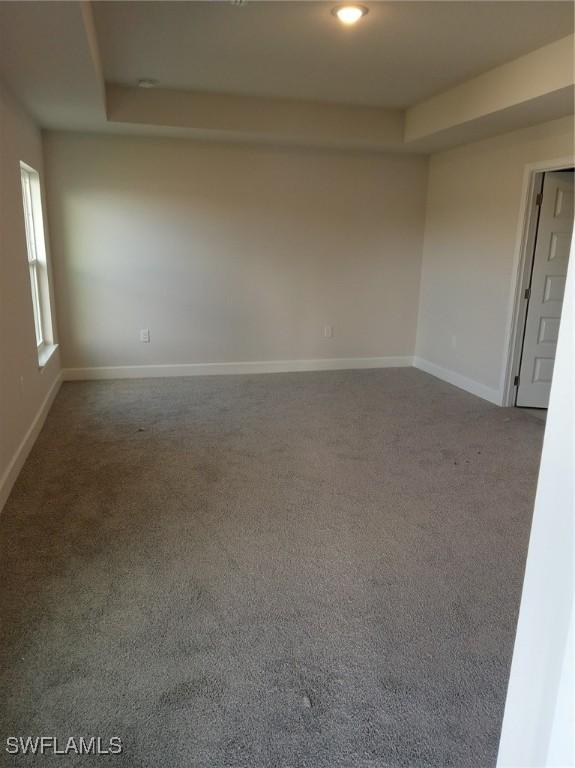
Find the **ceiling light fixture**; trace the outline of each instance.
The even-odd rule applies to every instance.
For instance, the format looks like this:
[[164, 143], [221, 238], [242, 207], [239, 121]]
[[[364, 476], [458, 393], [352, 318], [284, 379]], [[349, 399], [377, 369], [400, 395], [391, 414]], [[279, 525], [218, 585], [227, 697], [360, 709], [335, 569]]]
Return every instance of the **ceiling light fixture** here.
[[156, 79], [148, 78], [143, 78], [138, 80], [138, 87], [148, 89], [156, 87], [158, 85], [158, 81]]
[[333, 8], [332, 13], [334, 15], [345, 25], [353, 25], [369, 12], [369, 10], [366, 6], [353, 4], [355, 5], [340, 5]]

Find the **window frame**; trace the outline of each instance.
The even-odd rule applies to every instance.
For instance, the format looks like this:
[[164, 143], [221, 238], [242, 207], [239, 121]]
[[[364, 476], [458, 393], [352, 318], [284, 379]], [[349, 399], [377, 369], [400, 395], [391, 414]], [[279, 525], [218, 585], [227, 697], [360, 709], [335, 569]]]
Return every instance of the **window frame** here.
[[39, 173], [26, 163], [20, 161], [20, 172], [27, 257], [33, 313], [35, 337], [39, 366], [42, 367], [47, 363], [57, 346], [54, 342], [52, 320], [51, 301], [42, 208], [42, 200]]

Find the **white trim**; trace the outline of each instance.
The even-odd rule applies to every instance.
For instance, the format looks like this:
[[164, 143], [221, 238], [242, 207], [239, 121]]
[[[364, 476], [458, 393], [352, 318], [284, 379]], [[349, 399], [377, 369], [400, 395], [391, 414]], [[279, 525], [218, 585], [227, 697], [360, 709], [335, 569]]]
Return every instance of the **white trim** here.
[[519, 263], [517, 267], [517, 279], [515, 283], [515, 292], [512, 321], [509, 342], [509, 356], [507, 360], [507, 372], [504, 368], [504, 379], [502, 383], [505, 404], [511, 406], [515, 405], [517, 388], [514, 382], [515, 376], [519, 375], [519, 368], [528, 303], [525, 299], [525, 290], [529, 285], [536, 241], [539, 207], [536, 202], [537, 196], [542, 191], [544, 172], [535, 171], [528, 174], [527, 185], [527, 206], [523, 213], [524, 227], [521, 237], [521, 246]]
[[328, 358], [297, 360], [200, 363], [99, 367], [77, 368], [67, 368], [62, 371], [63, 380], [94, 380], [136, 378], [179, 377], [207, 375], [277, 373], [286, 372], [332, 370], [408, 367], [412, 366], [414, 359], [410, 356], [395, 356], [393, 357], [346, 358]]
[[567, 156], [560, 158], [528, 164], [524, 167], [524, 176], [513, 263], [511, 287], [505, 332], [505, 342], [501, 369], [502, 373], [500, 387], [502, 393], [501, 404], [507, 406], [514, 405], [515, 388], [513, 384], [513, 379], [516, 373], [518, 338], [520, 326], [522, 286], [529, 243], [529, 229], [532, 211], [534, 186], [536, 174], [556, 170], [575, 167], [575, 156]]
[[38, 365], [39, 369], [43, 369], [47, 364], [60, 345], [57, 344], [43, 343], [38, 349]]
[[29, 428], [17, 449], [13, 457], [6, 470], [0, 479], [0, 512], [4, 506], [23, 466], [41, 430], [49, 411], [62, 383], [62, 377], [60, 372], [56, 378], [35, 416]]
[[477, 396], [497, 405], [502, 405], [502, 393], [498, 390], [492, 388], [468, 378], [456, 372], [437, 365], [425, 359], [416, 356], [414, 357], [413, 366], [435, 377]]

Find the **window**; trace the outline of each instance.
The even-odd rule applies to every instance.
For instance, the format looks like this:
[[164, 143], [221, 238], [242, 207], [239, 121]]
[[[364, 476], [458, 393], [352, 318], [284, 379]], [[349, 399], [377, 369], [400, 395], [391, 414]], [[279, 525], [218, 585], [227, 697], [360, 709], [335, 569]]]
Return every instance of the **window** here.
[[23, 200], [23, 208], [29, 269], [36, 341], [38, 353], [39, 364], [43, 367], [55, 349], [53, 335], [45, 242], [44, 235], [39, 174], [32, 168], [21, 162], [21, 176]]

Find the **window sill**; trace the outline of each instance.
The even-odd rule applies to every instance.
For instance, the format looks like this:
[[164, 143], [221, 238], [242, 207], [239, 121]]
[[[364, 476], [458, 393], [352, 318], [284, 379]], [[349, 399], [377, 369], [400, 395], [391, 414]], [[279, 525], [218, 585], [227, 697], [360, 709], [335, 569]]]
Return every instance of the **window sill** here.
[[38, 365], [40, 369], [44, 368], [47, 364], [55, 352], [58, 348], [58, 344], [51, 344], [45, 345], [38, 351]]

